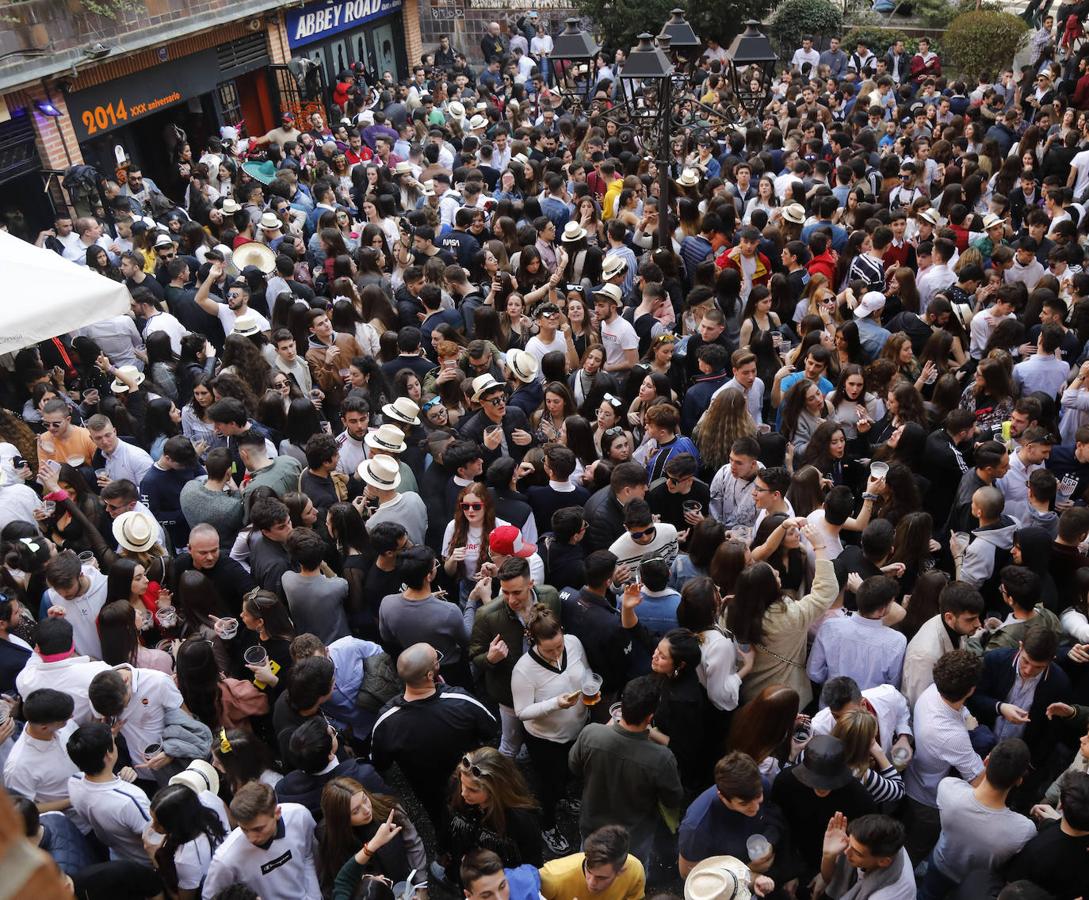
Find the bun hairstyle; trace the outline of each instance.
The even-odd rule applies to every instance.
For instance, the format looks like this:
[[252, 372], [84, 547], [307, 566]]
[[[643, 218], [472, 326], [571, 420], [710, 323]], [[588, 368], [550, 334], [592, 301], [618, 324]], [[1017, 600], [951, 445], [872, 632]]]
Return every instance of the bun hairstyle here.
[[549, 640], [562, 632], [560, 621], [556, 614], [545, 604], [537, 603], [532, 606], [527, 615], [526, 631], [530, 644], [536, 646], [541, 640]]

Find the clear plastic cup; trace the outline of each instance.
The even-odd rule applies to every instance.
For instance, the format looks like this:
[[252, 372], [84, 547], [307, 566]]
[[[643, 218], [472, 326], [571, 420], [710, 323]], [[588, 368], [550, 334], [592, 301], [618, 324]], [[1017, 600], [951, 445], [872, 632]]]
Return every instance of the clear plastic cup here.
[[685, 500], [682, 505], [684, 512], [689, 513], [702, 513], [702, 503], [695, 500]]
[[244, 661], [246, 665], [258, 667], [264, 667], [268, 662], [268, 655], [264, 648], [260, 646], [253, 646], [244, 651]]
[[910, 751], [905, 747], [899, 746], [892, 749], [891, 761], [897, 769], [902, 770], [908, 763], [910, 759]]
[[156, 617], [160, 625], [165, 628], [170, 628], [177, 624], [178, 619], [176, 608], [172, 606], [167, 606], [158, 610]]
[[5, 725], [10, 717], [11, 706], [10, 702], [5, 699], [0, 698], [0, 726]]
[[143, 831], [142, 836], [144, 843], [153, 847], [159, 847], [165, 840], [166, 835], [160, 833], [155, 830], [153, 825], [149, 824]]
[[99, 468], [95, 469], [95, 473], [96, 479], [100, 480], [108, 477], [108, 472], [106, 468]]
[[98, 562], [93, 551], [88, 550], [77, 554], [80, 561], [81, 567], [87, 566], [91, 566], [95, 568], [99, 568]]
[[46, 501], [42, 501], [42, 508], [46, 516], [52, 516], [55, 511], [56, 505], [54, 501], [44, 500]]
[[150, 758], [157, 755], [162, 752], [162, 744], [157, 742], [148, 745], [144, 750], [145, 758]]
[[612, 704], [609, 708], [609, 712], [612, 723], [619, 723], [622, 718], [622, 703], [618, 701]]
[[746, 848], [750, 862], [761, 859], [767, 855], [773, 847], [764, 835], [760, 834], [754, 834], [749, 836], [746, 842]]
[[603, 680], [601, 676], [592, 672], [588, 672], [582, 677], [581, 690], [583, 703], [588, 706], [594, 705], [600, 701], [600, 691]]
[[870, 476], [874, 478], [881, 479], [886, 477], [889, 467], [887, 463], [879, 461], [875, 461], [870, 464]]
[[232, 639], [236, 636], [239, 626], [237, 619], [233, 618], [222, 618], [215, 624], [215, 631], [222, 640], [227, 641]]

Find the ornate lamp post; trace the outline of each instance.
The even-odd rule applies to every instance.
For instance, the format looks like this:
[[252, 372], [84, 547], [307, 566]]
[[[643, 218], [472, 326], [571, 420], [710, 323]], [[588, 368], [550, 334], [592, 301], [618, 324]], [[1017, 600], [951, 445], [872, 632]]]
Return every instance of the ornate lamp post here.
[[593, 91], [593, 60], [600, 51], [600, 45], [596, 44], [591, 36], [580, 28], [580, 20], [574, 17], [566, 19], [565, 30], [555, 38], [553, 50], [550, 55], [557, 92], [562, 96], [581, 106], [588, 106]]
[[759, 29], [759, 23], [753, 20], [745, 21], [745, 31], [736, 37], [727, 51], [730, 67], [730, 75], [733, 92], [742, 108], [752, 117], [759, 119], [770, 95], [774, 74], [774, 68], [778, 58], [769, 40]]

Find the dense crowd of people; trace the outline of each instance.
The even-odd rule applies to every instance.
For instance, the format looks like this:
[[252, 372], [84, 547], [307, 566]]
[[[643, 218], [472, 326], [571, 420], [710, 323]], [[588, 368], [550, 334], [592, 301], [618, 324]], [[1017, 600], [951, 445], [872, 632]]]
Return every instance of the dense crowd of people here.
[[[776, 80], [761, 119], [677, 133], [669, 160], [654, 161], [612, 109], [625, 54], [595, 60], [588, 108], [556, 91], [548, 26], [533, 13], [508, 29], [488, 28], [480, 70], [443, 40], [402, 85], [345, 71], [321, 113], [247, 140], [229, 129], [200, 149], [181, 142], [162, 188], [130, 163], [123, 183], [104, 179], [101, 216], [59, 219], [37, 244], [126, 285], [132, 310], [5, 356], [0, 374], [0, 761], [28, 839], [53, 858], [79, 897], [322, 899], [465, 896], [475, 900], [631, 900], [684, 887], [685, 900], [1083, 898], [1089, 883], [1089, 284], [1084, 248], [1089, 228], [1089, 58], [1064, 47], [1050, 14], [1038, 24], [1025, 67], [949, 79], [931, 47], [801, 46]], [[711, 40], [681, 93], [723, 110], [731, 104], [726, 52]]]

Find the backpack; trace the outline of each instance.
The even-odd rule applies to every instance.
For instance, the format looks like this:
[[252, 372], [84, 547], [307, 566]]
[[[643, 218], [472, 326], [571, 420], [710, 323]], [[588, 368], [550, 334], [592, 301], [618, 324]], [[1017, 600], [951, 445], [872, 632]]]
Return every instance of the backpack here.
[[392, 659], [385, 651], [365, 658], [363, 662], [364, 676], [356, 697], [356, 704], [359, 708], [376, 714], [388, 701], [402, 692], [405, 686], [398, 676]]

